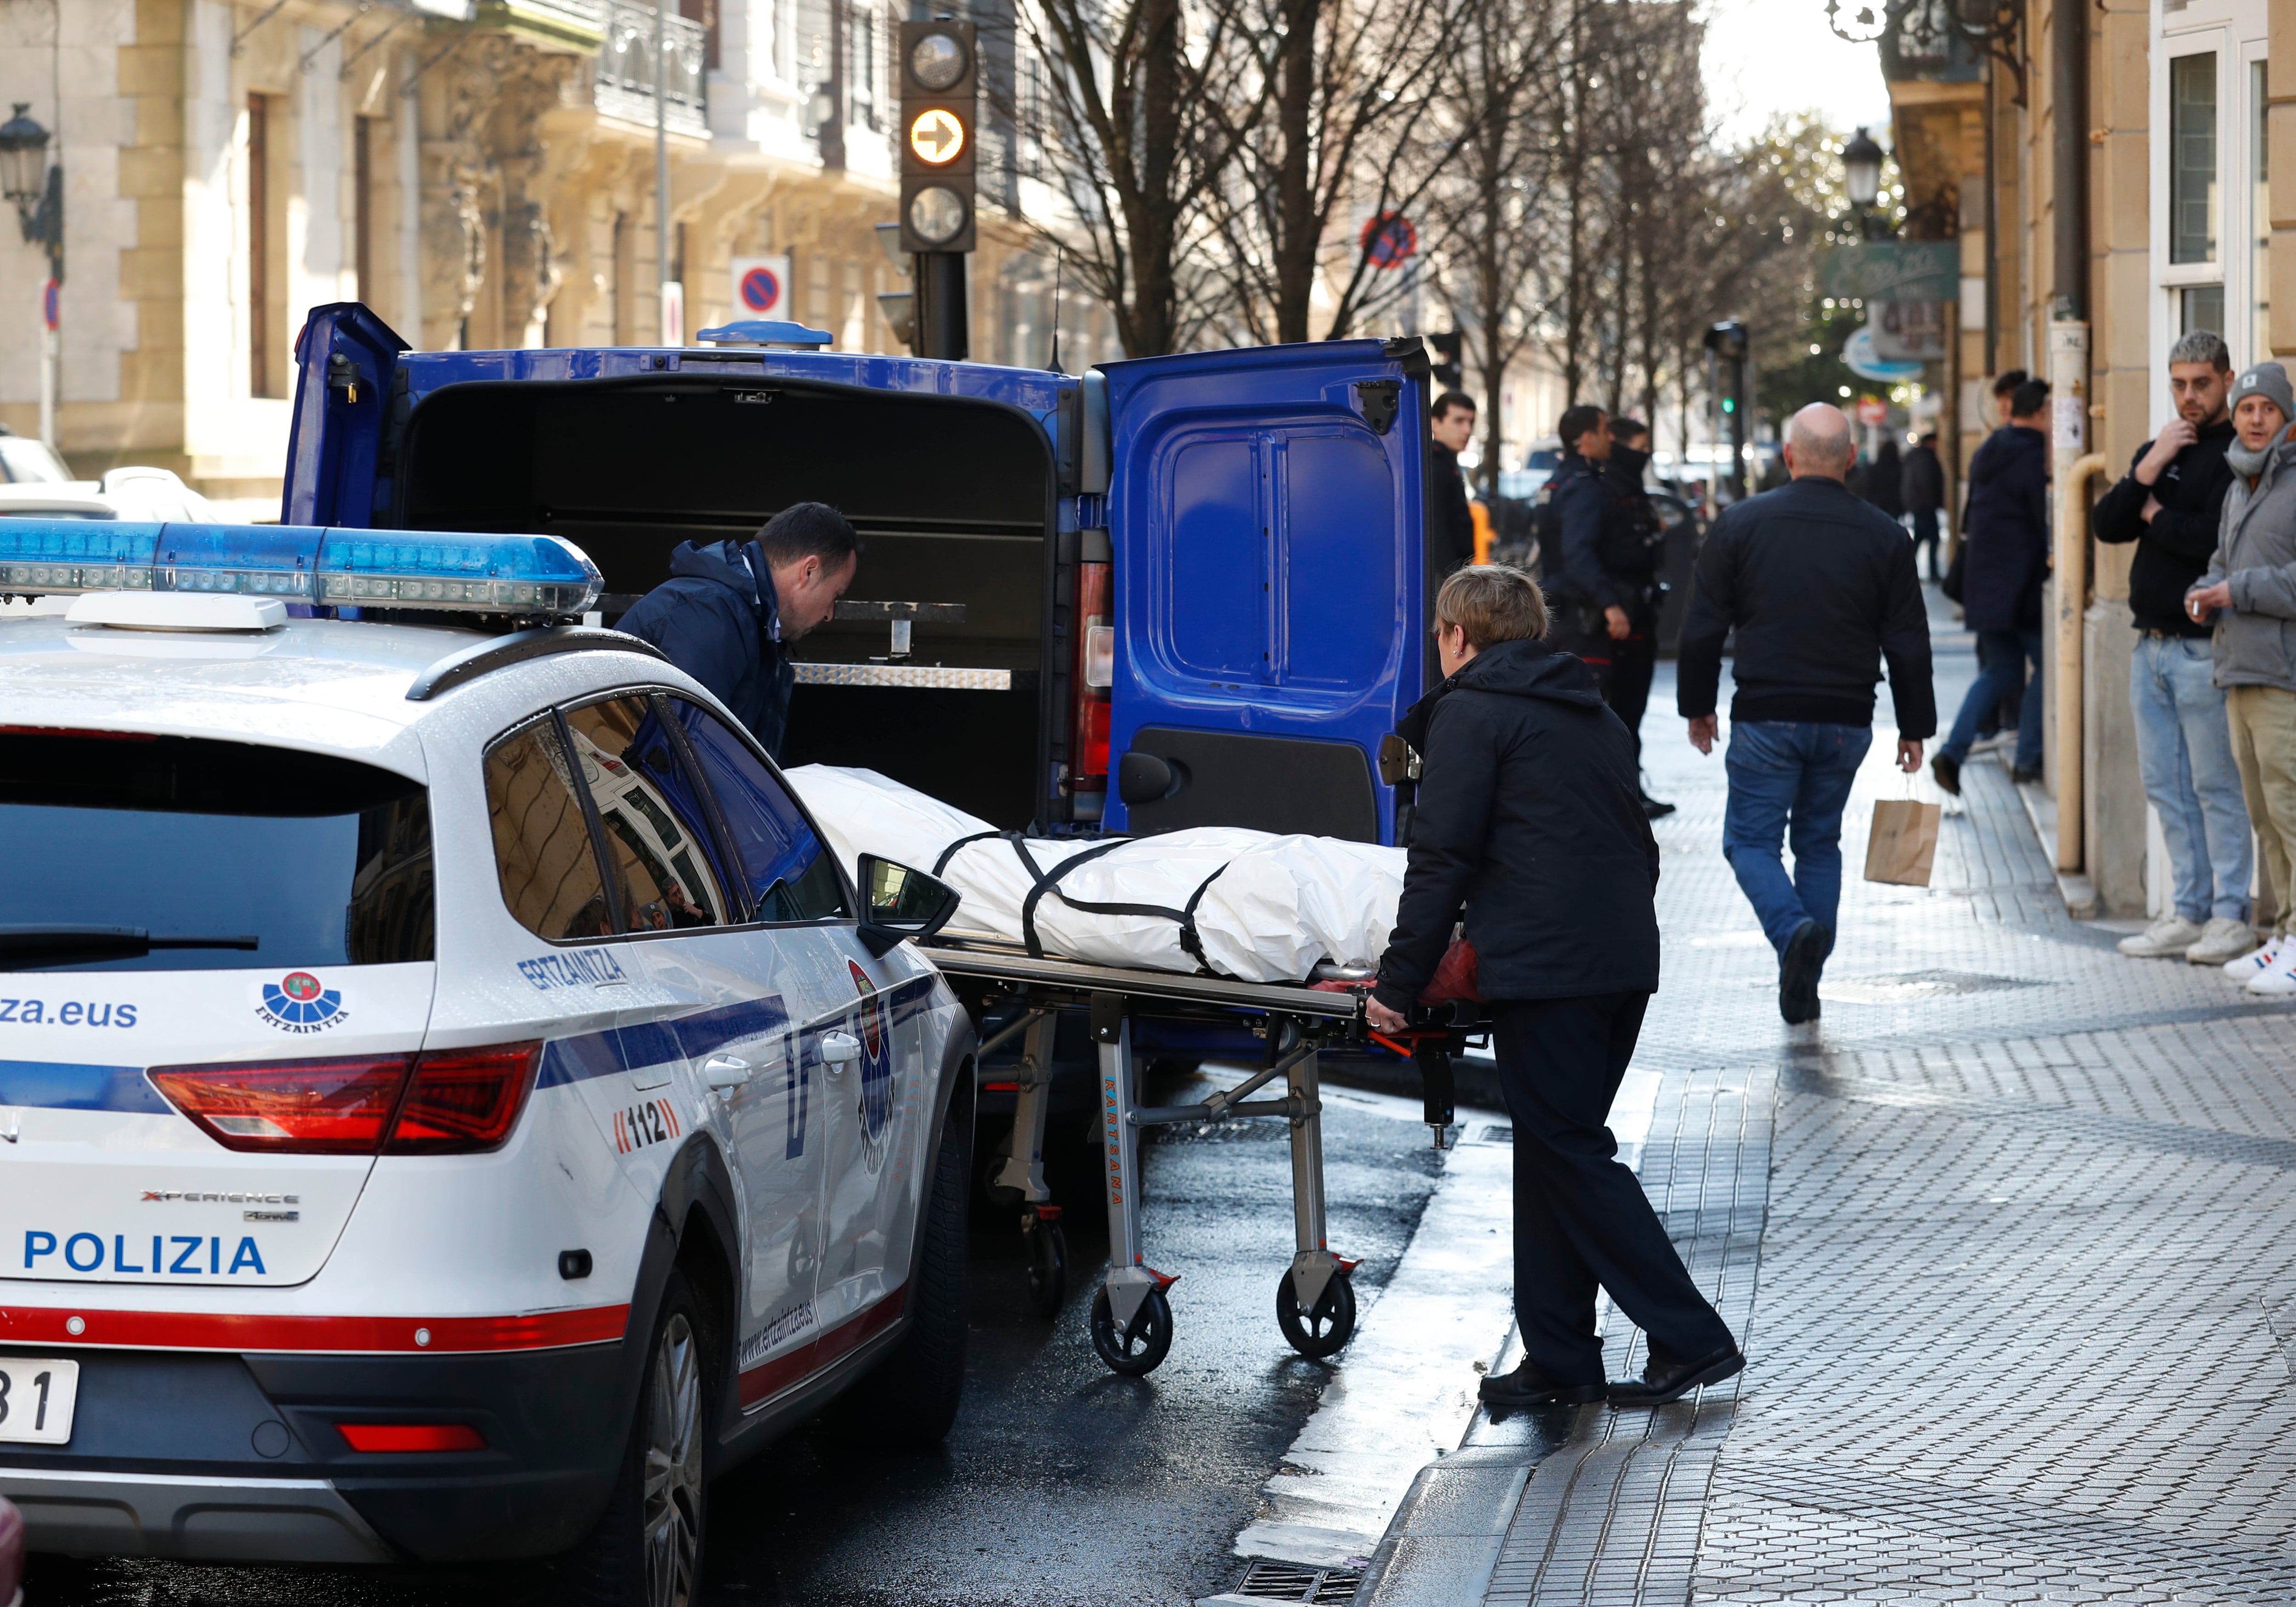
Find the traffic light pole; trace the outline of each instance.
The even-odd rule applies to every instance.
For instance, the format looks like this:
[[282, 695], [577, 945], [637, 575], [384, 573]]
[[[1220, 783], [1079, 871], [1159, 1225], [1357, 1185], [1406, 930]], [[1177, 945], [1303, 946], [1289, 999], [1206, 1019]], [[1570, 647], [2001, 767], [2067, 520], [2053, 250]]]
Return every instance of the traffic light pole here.
[[963, 362], [969, 357], [969, 324], [965, 253], [935, 251], [917, 253], [914, 258], [916, 296], [916, 355], [924, 357]]

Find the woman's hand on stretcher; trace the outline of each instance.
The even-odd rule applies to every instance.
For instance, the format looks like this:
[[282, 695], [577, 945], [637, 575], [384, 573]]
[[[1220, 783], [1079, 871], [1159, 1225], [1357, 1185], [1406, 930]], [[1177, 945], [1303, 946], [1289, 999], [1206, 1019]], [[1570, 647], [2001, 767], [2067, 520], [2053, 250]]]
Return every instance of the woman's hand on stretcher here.
[[1382, 1031], [1393, 1032], [1404, 1030], [1408, 1027], [1408, 1021], [1403, 1014], [1388, 1007], [1374, 996], [1368, 996], [1365, 1002], [1365, 1014], [1372, 1026]]

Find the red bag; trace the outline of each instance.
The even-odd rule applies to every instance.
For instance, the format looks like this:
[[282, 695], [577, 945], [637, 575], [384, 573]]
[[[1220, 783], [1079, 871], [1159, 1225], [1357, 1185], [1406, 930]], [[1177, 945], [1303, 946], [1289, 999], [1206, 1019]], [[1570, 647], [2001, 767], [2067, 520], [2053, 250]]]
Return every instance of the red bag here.
[[1434, 974], [1419, 996], [1418, 1003], [1431, 1004], [1452, 1000], [1480, 1001], [1476, 953], [1471, 943], [1462, 936], [1454, 938]]

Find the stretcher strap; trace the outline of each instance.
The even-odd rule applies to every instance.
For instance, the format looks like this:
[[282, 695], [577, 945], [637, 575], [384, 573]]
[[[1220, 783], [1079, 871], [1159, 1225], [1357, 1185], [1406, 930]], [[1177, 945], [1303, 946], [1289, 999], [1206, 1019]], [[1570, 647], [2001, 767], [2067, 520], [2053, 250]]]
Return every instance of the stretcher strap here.
[[992, 829], [961, 837], [951, 843], [944, 849], [932, 866], [931, 873], [936, 878], [941, 877], [954, 857], [963, 849], [975, 842], [1016, 835]]
[[1088, 901], [1078, 899], [1052, 884], [1071, 866], [1095, 855], [1084, 855], [1072, 859], [1038, 884], [1024, 905], [1024, 921], [1032, 955], [1037, 955], [1032, 916], [1036, 901], [1043, 891], [1050, 890], [1072, 909], [1095, 914], [1128, 915], [1171, 920], [1177, 925], [1179, 940], [1184, 951], [1197, 962], [1200, 975], [1218, 975], [1210, 967], [1195, 920], [1196, 910], [1209, 888], [1228, 867], [1225, 864], [1214, 870], [1196, 889], [1182, 909], [1143, 904]]
[[1048, 873], [1042, 869], [1029, 854], [1020, 832], [1005, 834], [1034, 882], [1021, 906], [1022, 936], [1029, 956], [1041, 959], [1046, 957], [1035, 926], [1034, 913], [1045, 892], [1054, 890], [1057, 881], [1077, 867], [1128, 844], [1129, 839], [1119, 837], [1070, 857]]

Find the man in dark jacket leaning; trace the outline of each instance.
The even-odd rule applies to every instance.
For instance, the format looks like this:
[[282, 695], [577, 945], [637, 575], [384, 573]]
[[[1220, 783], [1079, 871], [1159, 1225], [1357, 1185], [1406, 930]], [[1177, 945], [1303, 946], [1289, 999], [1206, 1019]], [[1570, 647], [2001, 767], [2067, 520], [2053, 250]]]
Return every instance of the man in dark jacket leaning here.
[[2049, 443], [2043, 427], [2049, 389], [2046, 381], [2027, 379], [2011, 394], [2009, 422], [1988, 436], [1972, 459], [1964, 529], [1964, 621], [1979, 637], [1980, 671], [1931, 767], [1939, 784], [1949, 793], [1960, 793], [1960, 770], [1976, 740], [1980, 723], [2013, 685], [2020, 664], [2028, 665], [2012, 777], [2020, 783], [2040, 779], [2044, 757], [2041, 591], [2047, 574]]
[[646, 640], [718, 697], [776, 761], [780, 757], [796, 675], [787, 655], [788, 646], [828, 620], [857, 571], [858, 542], [852, 526], [835, 510], [821, 503], [800, 503], [779, 512], [748, 543], [681, 544], [670, 556], [671, 578], [655, 588], [619, 619], [617, 628]]
[[2102, 543], [2136, 545], [2129, 573], [2129, 603], [2138, 636], [2131, 665], [2130, 693], [2142, 783], [2160, 818], [2170, 873], [2172, 906], [2144, 932], [2120, 940], [2120, 952], [2136, 957], [2169, 957], [2222, 965], [2255, 949], [2248, 892], [2252, 874], [2252, 835], [2226, 717], [2225, 691], [2213, 684], [2212, 627], [2194, 622], [2185, 611], [2185, 596], [2209, 569], [2233, 471], [2225, 456], [2235, 436], [2227, 402], [2232, 378], [2226, 345], [2214, 332], [2195, 330], [2180, 338], [2169, 354], [2169, 385], [2178, 415], [2136, 454], [2130, 471], [2095, 504], [2092, 529]]
[[[1697, 560], [1696, 588], [1679, 647], [1678, 705], [1695, 748], [1709, 754], [1718, 734], [1717, 705], [1723, 645], [1734, 626], [1736, 641], [1723, 852], [1780, 959], [1780, 1012], [1789, 1024], [1816, 1020], [1821, 970], [1833, 946], [1841, 881], [1841, 825], [1854, 778], [1870, 747], [1880, 661], [1886, 661], [1896, 709], [1899, 768], [1918, 770], [1923, 742], [1936, 729], [1929, 635], [1912, 547], [1900, 526], [1848, 490], [1842, 480], [1856, 455], [1849, 421], [1837, 407], [1816, 402], [1792, 417], [1783, 451], [1790, 484], [1733, 505], [1716, 521]], [[1780, 853], [1789, 830], [1795, 860], [1790, 879]]]
[[[1744, 1365], [1730, 1331], [1690, 1279], [1605, 1124], [1660, 974], [1654, 898], [1659, 851], [1641, 808], [1632, 746], [1582, 660], [1546, 645], [1546, 611], [1536, 583], [1505, 566], [1476, 566], [1451, 575], [1437, 596], [1438, 650], [1447, 677], [1408, 712], [1400, 733], [1423, 758], [1399, 914], [1367, 1010], [1374, 1025], [1397, 1031], [1446, 952], [1463, 908], [1514, 1133], [1516, 1303], [1526, 1359], [1515, 1372], [1481, 1382], [1484, 1400], [1509, 1407], [1610, 1399], [1614, 1406], [1654, 1406], [1736, 1373]], [[1606, 1385], [1595, 1318], [1598, 1283], [1650, 1337], [1644, 1375]]]

